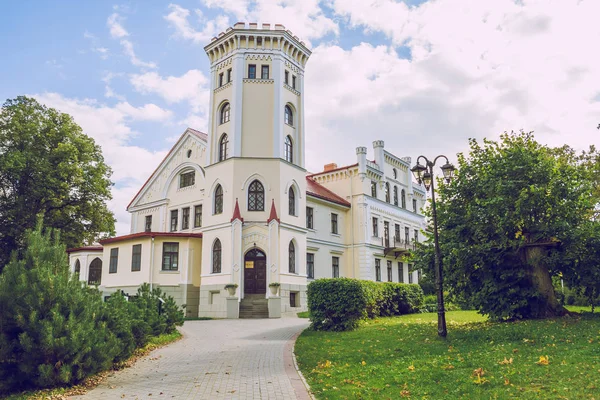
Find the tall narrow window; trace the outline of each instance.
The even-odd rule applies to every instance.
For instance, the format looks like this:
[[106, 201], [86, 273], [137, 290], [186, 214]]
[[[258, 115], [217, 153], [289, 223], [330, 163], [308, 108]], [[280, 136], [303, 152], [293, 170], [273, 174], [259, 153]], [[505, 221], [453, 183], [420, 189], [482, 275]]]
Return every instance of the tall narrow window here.
[[381, 270], [380, 259], [375, 259], [375, 269], [376, 281], [381, 281]]
[[388, 182], [386, 182], [385, 187], [385, 198], [386, 202], [390, 203], [390, 197], [391, 195], [390, 190], [390, 186]]
[[256, 66], [257, 65], [252, 64], [248, 65], [248, 79], [256, 79]]
[[228, 83], [231, 82], [232, 78], [232, 70], [231, 68], [227, 70], [227, 81]]
[[378, 237], [378, 218], [374, 217], [372, 219], [373, 237]]
[[401, 238], [400, 237], [400, 226], [399, 224], [395, 224], [394, 239], [395, 242], [400, 242]]
[[413, 283], [413, 277], [412, 264], [408, 264], [408, 283], [411, 284]]
[[414, 199], [412, 200], [413, 212], [417, 213], [417, 201], [418, 200]]
[[371, 181], [371, 196], [375, 198], [377, 197], [377, 183], [373, 181]]
[[395, 206], [398, 206], [398, 187], [396, 186], [394, 186], [393, 191], [393, 201]]
[[227, 154], [228, 138], [227, 134], [223, 134], [219, 142], [219, 161], [223, 161], [227, 158]]
[[314, 254], [312, 253], [307, 253], [306, 258], [307, 256], [307, 278], [312, 279], [314, 279]]
[[286, 70], [284, 73], [284, 83], [287, 85], [289, 85], [289, 71]]
[[171, 215], [170, 222], [170, 231], [172, 232], [177, 230], [178, 222], [178, 210], [171, 210], [170, 217]]
[[182, 209], [182, 229], [189, 229], [190, 215], [190, 208], [188, 207]]
[[331, 233], [336, 234], [338, 234], [338, 215], [334, 213], [331, 213]]
[[223, 190], [221, 185], [218, 185], [215, 190], [214, 199], [214, 214], [221, 214], [223, 211]]
[[335, 278], [339, 278], [339, 257], [334, 257], [336, 256], [332, 257], [332, 277]]
[[292, 141], [290, 136], [288, 134], [285, 139], [285, 153], [284, 151], [285, 160], [291, 163], [293, 163], [293, 146]]
[[110, 250], [110, 258], [109, 269], [109, 273], [115, 273], [117, 272], [118, 262], [118, 253], [119, 249], [118, 248], [114, 248]]
[[218, 239], [214, 242], [212, 252], [212, 273], [221, 273], [221, 243], [219, 239]]
[[387, 263], [387, 276], [388, 282], [392, 282], [392, 261], [388, 260]]
[[89, 268], [88, 285], [100, 285], [101, 283], [102, 269], [102, 261], [100, 258], [96, 258], [90, 263]]
[[402, 189], [401, 194], [401, 204], [402, 208], [406, 209], [406, 196], [405, 191], [406, 190]]
[[198, 205], [194, 207], [194, 226], [195, 228], [203, 226], [202, 225], [202, 205]]
[[145, 232], [151, 232], [152, 226], [152, 215], [150, 215], [145, 217]]
[[292, 126], [293, 126], [293, 115], [291, 107], [288, 105], [287, 104], [284, 108], [284, 122], [289, 125]]
[[398, 282], [400, 283], [404, 283], [403, 262], [398, 262], [398, 267], [397, 265], [398, 271]]
[[296, 215], [295, 210], [295, 195], [293, 187], [290, 187], [288, 193], [288, 201], [289, 211], [289, 215], [295, 216]]
[[418, 243], [419, 239], [418, 241], [418, 231], [416, 228], [414, 231], [414, 242], [417, 243]]
[[219, 87], [223, 86], [224, 77], [224, 73], [220, 73], [218, 79], [218, 85]]
[[182, 188], [194, 185], [195, 183], [195, 171], [188, 171], [190, 172], [181, 173], [180, 176], [180, 183], [179, 187]]
[[249, 185], [248, 198], [248, 211], [264, 211], [264, 200], [265, 202], [264, 188], [260, 181], [255, 180]]
[[289, 246], [289, 272], [292, 273], [296, 273], [296, 264], [295, 247], [292, 241], [290, 241]]
[[410, 243], [409, 234], [409, 227], [405, 227], [405, 244], [409, 244]]
[[179, 243], [175, 242], [164, 242], [163, 244], [163, 248], [162, 271], [178, 271], [178, 257]]
[[141, 254], [142, 246], [141, 244], [137, 244], [132, 246], [132, 258], [131, 271], [140, 271], [141, 269]]
[[314, 211], [312, 207], [307, 207], [306, 210], [306, 225], [307, 229], [313, 229], [313, 215]]
[[81, 268], [81, 264], [79, 260], [80, 259], [77, 259], [75, 265], [74, 269], [74, 273], [78, 280], [79, 280], [80, 272]]
[[230, 103], [226, 103], [221, 107], [220, 114], [220, 124], [223, 124], [229, 122], [230, 118]]
[[267, 65], [262, 65], [261, 68], [261, 79], [269, 79], [269, 66]]
[[292, 76], [292, 88], [295, 89], [296, 89], [296, 76]]

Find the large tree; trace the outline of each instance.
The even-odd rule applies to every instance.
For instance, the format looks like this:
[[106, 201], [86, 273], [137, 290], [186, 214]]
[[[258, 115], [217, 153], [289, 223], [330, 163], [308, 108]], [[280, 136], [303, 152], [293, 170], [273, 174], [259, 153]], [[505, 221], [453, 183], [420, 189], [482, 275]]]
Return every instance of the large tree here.
[[[482, 312], [498, 319], [523, 318], [541, 318], [562, 315], [567, 312], [556, 299], [551, 277], [557, 273], [573, 274], [573, 262], [564, 262], [566, 249], [562, 242], [572, 242], [573, 234], [589, 221], [594, 209], [593, 183], [581, 157], [568, 147], [553, 149], [536, 142], [532, 133], [503, 134], [499, 142], [484, 140], [483, 145], [471, 139], [469, 155], [459, 154], [456, 178], [451, 183], [439, 185], [438, 217], [446, 283], [452, 294], [460, 296]], [[418, 260], [425, 268], [428, 264], [428, 258], [424, 255]]]
[[71, 116], [40, 104], [34, 99], [25, 96], [5, 101], [0, 112], [0, 271], [7, 262], [12, 251], [22, 249], [25, 231], [35, 228], [38, 214], [42, 215], [44, 226], [61, 230], [61, 240], [68, 248], [91, 242], [101, 236], [114, 233], [114, 217], [105, 204], [111, 197], [110, 188], [112, 184], [110, 180], [111, 170], [105, 163], [100, 148], [90, 137], [86, 136]]

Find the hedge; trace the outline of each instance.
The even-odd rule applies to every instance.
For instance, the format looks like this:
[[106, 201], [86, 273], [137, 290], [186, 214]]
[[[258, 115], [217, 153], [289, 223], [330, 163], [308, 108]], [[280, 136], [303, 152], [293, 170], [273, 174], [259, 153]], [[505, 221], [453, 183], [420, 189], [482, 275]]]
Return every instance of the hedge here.
[[312, 329], [317, 330], [343, 331], [355, 329], [361, 320], [383, 316], [392, 316], [418, 312], [423, 302], [423, 292], [420, 286], [416, 284], [388, 283], [382, 283], [346, 278], [335, 278], [333, 279], [319, 279], [310, 283], [307, 290], [308, 304]]

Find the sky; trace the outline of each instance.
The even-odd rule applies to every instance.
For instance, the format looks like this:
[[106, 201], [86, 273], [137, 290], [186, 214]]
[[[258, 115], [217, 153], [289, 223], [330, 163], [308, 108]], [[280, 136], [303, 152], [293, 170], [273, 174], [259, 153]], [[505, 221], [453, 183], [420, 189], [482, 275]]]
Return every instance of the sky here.
[[458, 152], [468, 151], [468, 138], [497, 139], [503, 131], [534, 131], [538, 141], [553, 146], [567, 144], [581, 151], [600, 142], [600, 50], [600, 0], [220, 0], [130, 1], [22, 0], [3, 3], [0, 15], [0, 100], [26, 95], [68, 114], [101, 146], [106, 162], [113, 168], [113, 199], [109, 205], [117, 219], [117, 234], [129, 233], [129, 215], [125, 208], [187, 126], [206, 132], [209, 91], [209, 63], [203, 48], [212, 38], [238, 21], [281, 24], [305, 41], [312, 50], [305, 74], [306, 169], [315, 173], [330, 161], [342, 165], [356, 162], [355, 147], [366, 146], [372, 158], [372, 141], [385, 140], [385, 149], [400, 157], [448, 155], [454, 161]]

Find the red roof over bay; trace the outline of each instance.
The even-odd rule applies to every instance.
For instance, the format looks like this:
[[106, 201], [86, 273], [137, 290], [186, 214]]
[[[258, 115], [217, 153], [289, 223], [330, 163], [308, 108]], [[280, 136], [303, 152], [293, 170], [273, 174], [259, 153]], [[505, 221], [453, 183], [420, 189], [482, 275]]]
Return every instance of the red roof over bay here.
[[120, 236], [99, 240], [102, 245], [127, 240], [142, 238], [151, 237], [149, 238], [158, 237], [172, 237], [195, 238], [202, 238], [202, 233], [192, 233], [170, 232], [140, 232], [137, 233]]

